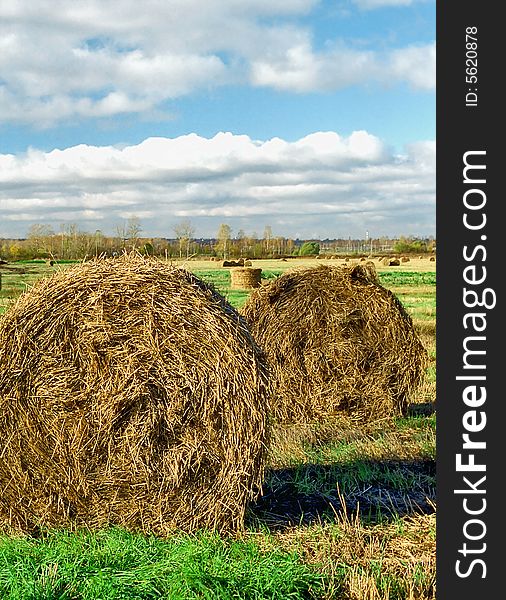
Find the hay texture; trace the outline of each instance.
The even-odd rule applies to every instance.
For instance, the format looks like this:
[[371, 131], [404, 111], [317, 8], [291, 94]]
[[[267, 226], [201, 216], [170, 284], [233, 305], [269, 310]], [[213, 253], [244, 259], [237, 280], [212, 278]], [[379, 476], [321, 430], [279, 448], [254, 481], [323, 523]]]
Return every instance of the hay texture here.
[[406, 413], [410, 394], [421, 380], [426, 364], [427, 354], [415, 331], [410, 317], [394, 295], [374, 281], [362, 265], [338, 267], [322, 266], [287, 272], [269, 284], [254, 291], [243, 307], [242, 311], [256, 339], [267, 355], [273, 380], [273, 394], [270, 411], [276, 420], [282, 422], [304, 422], [333, 414], [346, 414], [357, 420], [371, 420]]
[[204, 527], [224, 532], [242, 529], [245, 508], [261, 482], [266, 433], [266, 363], [240, 315], [214, 290], [188, 272], [159, 261], [129, 254], [116, 259], [96, 259], [38, 281], [0, 321], [0, 436], [3, 446], [0, 455], [0, 529], [32, 533], [40, 528], [55, 527], [94, 529], [112, 524], [161, 535], [177, 529], [189, 532]]
[[235, 268], [231, 270], [231, 289], [250, 289], [258, 287], [261, 285], [261, 278], [262, 268]]
[[367, 261], [363, 264], [359, 264], [355, 265], [349, 269], [349, 276], [353, 279], [360, 279], [367, 280], [374, 283], [379, 284], [379, 280], [376, 268], [372, 261]]

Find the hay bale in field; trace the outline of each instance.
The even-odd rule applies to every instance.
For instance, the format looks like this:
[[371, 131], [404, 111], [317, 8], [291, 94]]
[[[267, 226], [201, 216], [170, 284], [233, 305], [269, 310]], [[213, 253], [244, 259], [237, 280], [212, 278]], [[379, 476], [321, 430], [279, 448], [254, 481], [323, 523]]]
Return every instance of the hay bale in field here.
[[372, 261], [366, 261], [365, 264], [358, 264], [353, 266], [350, 270], [350, 275], [352, 279], [362, 278], [362, 279], [379, 284], [379, 279], [375, 265]]
[[421, 381], [427, 361], [427, 354], [415, 330], [410, 317], [394, 294], [371, 280], [360, 264], [352, 268], [323, 266], [288, 272], [252, 293], [241, 310], [256, 340], [267, 354], [273, 385], [270, 411], [275, 419], [282, 422], [302, 422], [344, 412], [359, 420], [370, 420], [393, 415], [405, 414], [411, 393]]
[[435, 261], [435, 257], [433, 256], [431, 256], [430, 259], [430, 261]]
[[231, 289], [250, 289], [260, 287], [262, 268], [256, 268], [246, 267], [244, 268], [234, 268], [231, 272]]
[[244, 259], [240, 259], [236, 261], [232, 260], [229, 260], [231, 261], [226, 260], [222, 262], [222, 267], [240, 267], [244, 266]]
[[406, 262], [410, 262], [410, 258], [406, 256], [402, 256], [401, 258], [401, 262], [406, 263]]
[[244, 262], [244, 266], [247, 267], [251, 267], [252, 265], [252, 261], [248, 260], [245, 260]]
[[165, 535], [177, 528], [189, 532], [202, 528], [230, 531], [241, 529], [245, 508], [261, 482], [266, 432], [267, 377], [265, 360], [242, 318], [217, 292], [187, 271], [170, 266], [160, 260], [128, 254], [116, 259], [96, 259], [41, 280], [0, 319], [0, 436], [3, 446], [0, 455], [0, 529], [32, 533], [40, 527], [99, 528], [110, 524]]
[[390, 258], [388, 261], [388, 266], [399, 266], [400, 264], [400, 260], [397, 258]]

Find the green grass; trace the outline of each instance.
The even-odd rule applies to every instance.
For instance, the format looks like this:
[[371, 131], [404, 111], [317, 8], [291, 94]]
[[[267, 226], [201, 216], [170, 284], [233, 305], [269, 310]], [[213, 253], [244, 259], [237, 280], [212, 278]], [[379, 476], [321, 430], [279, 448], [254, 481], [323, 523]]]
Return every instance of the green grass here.
[[416, 286], [425, 285], [436, 285], [436, 272], [430, 272], [398, 271], [392, 272], [379, 271], [378, 276], [379, 274], [380, 283], [386, 287], [392, 287], [404, 285]]
[[274, 600], [322, 598], [323, 576], [314, 569], [302, 563], [296, 553], [275, 549], [263, 553], [253, 541], [227, 541], [216, 535], [175, 536], [169, 540], [129, 533], [120, 529], [109, 529], [94, 534], [82, 533], [50, 532], [41, 540], [0, 538], [0, 596], [6, 600], [47, 600], [150, 599], [191, 600], [195, 599], [238, 600], [270, 599]]
[[[235, 308], [240, 309], [246, 301], [250, 294], [250, 290], [241, 290], [231, 289], [231, 280], [230, 269], [198, 269], [192, 271], [196, 276], [208, 283], [213, 285], [227, 300]], [[283, 272], [280, 270], [267, 270], [262, 272], [262, 279], [271, 279], [276, 277]]]

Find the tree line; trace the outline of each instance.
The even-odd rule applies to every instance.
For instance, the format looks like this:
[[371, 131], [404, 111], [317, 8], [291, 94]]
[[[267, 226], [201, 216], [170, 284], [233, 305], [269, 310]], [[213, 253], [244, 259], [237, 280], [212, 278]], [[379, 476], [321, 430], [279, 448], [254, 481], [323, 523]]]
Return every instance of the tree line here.
[[102, 255], [113, 256], [136, 248], [142, 254], [175, 259], [189, 259], [196, 256], [218, 257], [223, 259], [244, 257], [255, 258], [274, 258], [301, 255], [317, 255], [321, 253], [370, 253], [388, 250], [401, 253], [426, 252], [434, 249], [436, 241], [402, 237], [396, 240], [383, 238], [364, 240], [339, 239], [331, 240], [296, 240], [273, 234], [272, 227], [267, 224], [261, 236], [254, 232], [248, 235], [242, 228], [234, 233], [230, 225], [221, 223], [214, 238], [198, 238], [194, 227], [190, 220], [184, 218], [173, 227], [173, 237], [164, 238], [144, 236], [139, 217], [132, 217], [116, 227], [114, 235], [105, 235], [99, 228], [93, 232], [82, 231], [77, 224], [62, 224], [57, 232], [49, 224], [34, 224], [29, 227], [26, 239], [0, 239], [0, 259], [11, 260], [53, 258], [59, 260], [73, 260]]

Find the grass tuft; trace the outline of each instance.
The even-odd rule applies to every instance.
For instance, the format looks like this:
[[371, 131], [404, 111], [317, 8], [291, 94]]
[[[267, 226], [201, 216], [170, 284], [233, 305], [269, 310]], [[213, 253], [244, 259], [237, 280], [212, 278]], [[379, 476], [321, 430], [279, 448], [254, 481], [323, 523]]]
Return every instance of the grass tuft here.
[[0, 538], [0, 596], [6, 600], [70, 599], [75, 600], [118, 599], [143, 600], [165, 598], [173, 600], [214, 599], [219, 600], [245, 600], [268, 599], [276, 600], [322, 598], [324, 576], [309, 566], [302, 563], [294, 551], [277, 548], [262, 552], [253, 540], [227, 541], [218, 536], [204, 533], [193, 536], [176, 536], [168, 540], [126, 532], [121, 529], [108, 529], [97, 533], [52, 531], [39, 540], [24, 538], [12, 539]]

